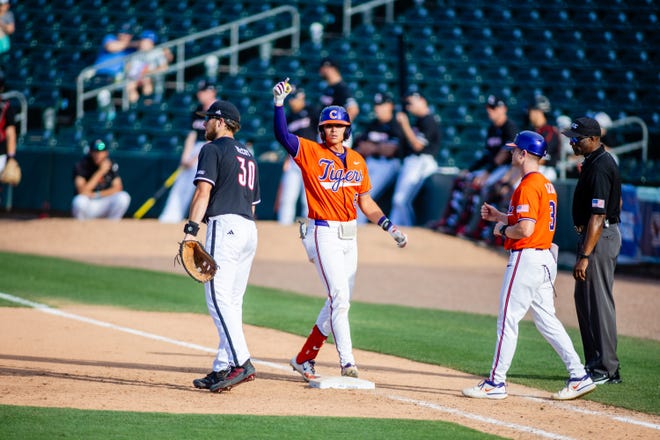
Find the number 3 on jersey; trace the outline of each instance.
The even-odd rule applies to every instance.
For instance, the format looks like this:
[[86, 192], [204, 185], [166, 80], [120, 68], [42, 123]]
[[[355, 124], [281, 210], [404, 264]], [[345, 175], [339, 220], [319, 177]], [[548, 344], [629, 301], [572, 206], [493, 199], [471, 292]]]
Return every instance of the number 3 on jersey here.
[[[556, 227], [557, 206], [555, 200], [550, 200], [549, 204], [550, 216], [549, 230], [554, 231]], [[555, 188], [554, 188], [553, 184], [549, 182], [545, 184], [546, 190], [548, 194], [555, 194], [556, 192]]]
[[247, 161], [244, 157], [236, 156], [236, 157], [240, 164], [240, 172], [238, 176], [238, 181], [241, 186], [247, 186], [250, 190], [254, 190], [255, 181], [256, 169], [255, 165], [253, 161]]

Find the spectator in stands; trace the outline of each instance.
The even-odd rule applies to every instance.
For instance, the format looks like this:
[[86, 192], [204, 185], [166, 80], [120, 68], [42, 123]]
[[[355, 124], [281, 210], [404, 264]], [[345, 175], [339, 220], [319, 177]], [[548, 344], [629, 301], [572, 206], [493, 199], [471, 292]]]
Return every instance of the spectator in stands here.
[[[5, 100], [0, 97], [0, 173], [3, 171], [8, 161], [15, 160], [17, 143], [17, 137], [15, 111], [9, 100]], [[0, 94], [4, 93], [5, 89], [5, 73], [0, 69]]]
[[401, 126], [406, 142], [405, 156], [395, 186], [392, 202], [392, 211], [390, 217], [394, 223], [403, 226], [411, 226], [415, 224], [415, 217], [413, 207], [413, 202], [427, 177], [434, 173], [438, 167], [436, 157], [440, 148], [440, 125], [431, 110], [426, 99], [418, 93], [413, 93], [405, 98], [405, 108], [415, 119], [415, 125], [411, 126], [407, 112], [398, 112], [395, 117]]
[[598, 112], [592, 117], [599, 123], [601, 130], [601, 142], [605, 147], [608, 152], [612, 157], [615, 161], [618, 166], [619, 164], [619, 159], [617, 155], [612, 151], [612, 147], [618, 144], [612, 135], [608, 131], [612, 126], [613, 122], [609, 115], [604, 112]]
[[112, 82], [123, 79], [124, 71], [124, 62], [123, 57], [132, 53], [136, 50], [138, 43], [133, 40], [133, 32], [131, 24], [127, 23], [122, 25], [117, 34], [108, 34], [103, 39], [101, 47], [95, 63], [98, 67], [96, 71], [97, 77], [104, 82]]
[[206, 138], [205, 119], [197, 114], [197, 112], [205, 112], [217, 98], [215, 83], [209, 80], [205, 79], [198, 82], [196, 96], [199, 103], [191, 116], [190, 130], [185, 140], [179, 166], [181, 170], [169, 193], [165, 206], [159, 217], [159, 221], [165, 223], [177, 223], [188, 217], [189, 208], [195, 189], [194, 179], [197, 167], [197, 159], [202, 146], [207, 142]]
[[[355, 149], [365, 158], [372, 184], [370, 195], [376, 201], [397, 178], [401, 165], [401, 159], [404, 153], [405, 137], [401, 126], [395, 117], [393, 97], [385, 93], [375, 93], [373, 110], [376, 117], [370, 121], [363, 132], [356, 138]], [[358, 223], [363, 224], [368, 221], [365, 215], [358, 211]]]
[[117, 163], [110, 159], [108, 150], [104, 142], [97, 139], [90, 148], [89, 153], [74, 166], [74, 184], [76, 193], [72, 203], [72, 213], [75, 218], [81, 220], [104, 218], [118, 220], [122, 218], [129, 206], [131, 198], [129, 194], [123, 190], [123, 184], [119, 172]]
[[[277, 219], [280, 224], [293, 224], [296, 217], [297, 206], [299, 198], [302, 205], [301, 216], [307, 217], [307, 207], [301, 170], [289, 154], [284, 163], [276, 204]], [[288, 131], [295, 135], [314, 141], [318, 139], [318, 120], [319, 110], [307, 105], [305, 91], [297, 88], [290, 96], [288, 102], [290, 110], [287, 119]]]
[[15, 21], [13, 13], [10, 9], [11, 5], [9, 0], [0, 0], [0, 54], [7, 53], [10, 49], [11, 46], [10, 37], [15, 31]]
[[144, 98], [145, 104], [150, 104], [154, 102], [160, 102], [164, 92], [164, 75], [155, 73], [165, 71], [174, 57], [169, 49], [162, 48], [154, 49], [157, 42], [157, 36], [155, 32], [150, 30], [144, 30], [140, 35], [139, 39], [138, 52], [130, 59], [126, 65], [126, 78], [131, 81], [127, 84], [128, 99], [132, 104], [139, 100], [141, 93]]
[[431, 228], [450, 234], [464, 235], [474, 216], [480, 214], [476, 208], [480, 205], [480, 201], [485, 198], [487, 189], [497, 182], [506, 177], [510, 169], [511, 153], [505, 148], [505, 144], [513, 141], [518, 130], [516, 126], [508, 117], [508, 108], [503, 98], [491, 94], [486, 101], [486, 110], [491, 123], [488, 128], [484, 154], [466, 169], [461, 171], [454, 182], [450, 193], [450, 197], [441, 219], [431, 224]]
[[535, 95], [527, 110], [528, 121], [531, 129], [536, 132], [542, 135], [546, 142], [548, 147], [547, 154], [540, 162], [539, 170], [548, 180], [553, 181], [557, 179], [557, 163], [559, 158], [560, 140], [559, 131], [557, 127], [550, 124], [548, 120], [551, 110], [551, 105], [549, 99], [542, 95]]
[[[347, 83], [343, 80], [338, 63], [334, 60], [326, 57], [321, 62], [319, 70], [319, 75], [326, 81], [326, 86], [323, 91], [320, 100], [322, 107], [326, 107], [332, 105], [338, 105], [345, 108], [353, 124], [359, 112], [359, 107]], [[344, 143], [350, 147], [353, 141], [352, 136]]]

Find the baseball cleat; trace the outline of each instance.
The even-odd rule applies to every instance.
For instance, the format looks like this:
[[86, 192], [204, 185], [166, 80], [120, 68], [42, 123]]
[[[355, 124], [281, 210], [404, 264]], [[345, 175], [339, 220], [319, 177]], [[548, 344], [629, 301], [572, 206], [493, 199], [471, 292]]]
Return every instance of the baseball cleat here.
[[592, 391], [596, 388], [596, 384], [592, 380], [588, 373], [586, 375], [580, 378], [569, 378], [564, 388], [552, 395], [552, 399], [557, 400], [570, 400], [578, 398]]
[[212, 392], [216, 392], [229, 391], [232, 387], [241, 383], [254, 380], [256, 375], [256, 371], [249, 359], [240, 367], [232, 367], [223, 380], [212, 385], [209, 389]]
[[199, 378], [192, 381], [195, 388], [202, 389], [209, 389], [213, 385], [225, 379], [225, 377], [229, 372], [229, 370], [222, 370], [217, 372], [213, 371], [208, 374], [203, 378]]
[[321, 377], [315, 374], [315, 360], [310, 360], [299, 363], [296, 362], [296, 357], [293, 357], [290, 362], [290, 364], [294, 371], [298, 372], [302, 376], [304, 380], [308, 382], [311, 380]]
[[504, 399], [508, 396], [505, 383], [496, 384], [489, 380], [484, 380], [477, 385], [478, 386], [463, 389], [462, 394], [467, 397], [476, 398], [495, 399], [499, 400]]
[[350, 363], [343, 366], [342, 365], [341, 371], [341, 375], [344, 376], [349, 377], [358, 378], [358, 369], [356, 365]]

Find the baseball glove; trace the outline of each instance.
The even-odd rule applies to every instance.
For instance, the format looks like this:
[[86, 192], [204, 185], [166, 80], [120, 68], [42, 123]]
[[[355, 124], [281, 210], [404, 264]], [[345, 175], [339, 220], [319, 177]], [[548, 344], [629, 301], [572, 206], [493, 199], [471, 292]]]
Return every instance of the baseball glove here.
[[179, 245], [179, 251], [175, 258], [175, 262], [180, 263], [191, 278], [201, 283], [205, 283], [211, 280], [215, 276], [217, 269], [217, 264], [212, 256], [207, 252], [199, 241], [193, 240], [183, 240]]
[[16, 186], [20, 183], [22, 175], [20, 167], [18, 163], [14, 158], [8, 159], [4, 168], [0, 176], [0, 183], [10, 184], [8, 185]]

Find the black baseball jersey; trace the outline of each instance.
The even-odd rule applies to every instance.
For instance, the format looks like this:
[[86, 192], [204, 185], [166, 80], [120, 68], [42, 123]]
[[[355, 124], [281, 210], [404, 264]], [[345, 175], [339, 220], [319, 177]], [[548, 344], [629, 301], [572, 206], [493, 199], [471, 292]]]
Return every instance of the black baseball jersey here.
[[311, 109], [307, 107], [296, 113], [291, 112], [288, 117], [287, 127], [290, 133], [314, 141], [318, 141], [318, 122], [319, 112], [315, 109]]
[[0, 155], [7, 154], [6, 127], [16, 125], [15, 118], [15, 110], [9, 101], [0, 101]]
[[[91, 177], [98, 169], [98, 167], [89, 154], [83, 158], [74, 166], [73, 175], [74, 180], [78, 176], [83, 177], [87, 182]], [[94, 189], [94, 191], [99, 191], [107, 189], [112, 186], [112, 181], [117, 177], [119, 177], [118, 164], [113, 161], [109, 158], [111, 160], [112, 164], [110, 171], [105, 174]]]
[[[396, 153], [391, 158], [401, 158], [404, 153], [404, 146], [405, 138], [400, 125], [395, 118], [385, 123], [375, 119], [374, 119], [368, 124], [365, 130], [358, 138], [356, 143], [358, 153], [360, 141], [369, 141], [375, 143], [381, 143], [385, 144], [390, 143], [398, 146]], [[380, 157], [380, 155], [375, 155], [372, 157]]]
[[335, 105], [341, 106], [345, 108], [357, 104], [347, 84], [343, 81], [342, 81], [334, 85], [328, 85], [323, 91], [320, 100], [324, 107]]
[[415, 155], [428, 154], [435, 158], [440, 149], [440, 140], [441, 136], [439, 124], [434, 115], [432, 113], [417, 119], [412, 128], [417, 138], [421, 140], [425, 145], [421, 152], [414, 151], [408, 145], [406, 155], [411, 154]]
[[200, 104], [192, 114], [191, 127], [192, 130], [196, 131], [197, 135], [196, 142], [206, 142], [205, 133], [206, 135], [206, 130], [204, 126], [205, 118], [201, 117], [196, 114], [198, 112], [203, 112], [207, 110]]
[[490, 172], [499, 166], [495, 162], [495, 158], [500, 150], [504, 147], [506, 143], [511, 142], [515, 139], [518, 129], [514, 123], [509, 119], [508, 119], [502, 126], [498, 127], [493, 124], [489, 126], [486, 139], [486, 151], [484, 155], [469, 167], [469, 171], [481, 170], [482, 169]]
[[228, 137], [222, 137], [204, 145], [199, 153], [197, 170], [194, 180], [196, 186], [199, 181], [204, 181], [213, 185], [204, 221], [211, 217], [224, 214], [237, 214], [249, 219], [254, 219], [252, 207], [260, 202], [260, 191], [258, 170], [256, 160], [247, 148], [235, 139]]
[[575, 190], [572, 208], [573, 221], [576, 226], [586, 226], [592, 214], [601, 215], [605, 214], [610, 223], [618, 223], [620, 214], [621, 190], [621, 183], [618, 166], [611, 155], [602, 146], [585, 157]]

